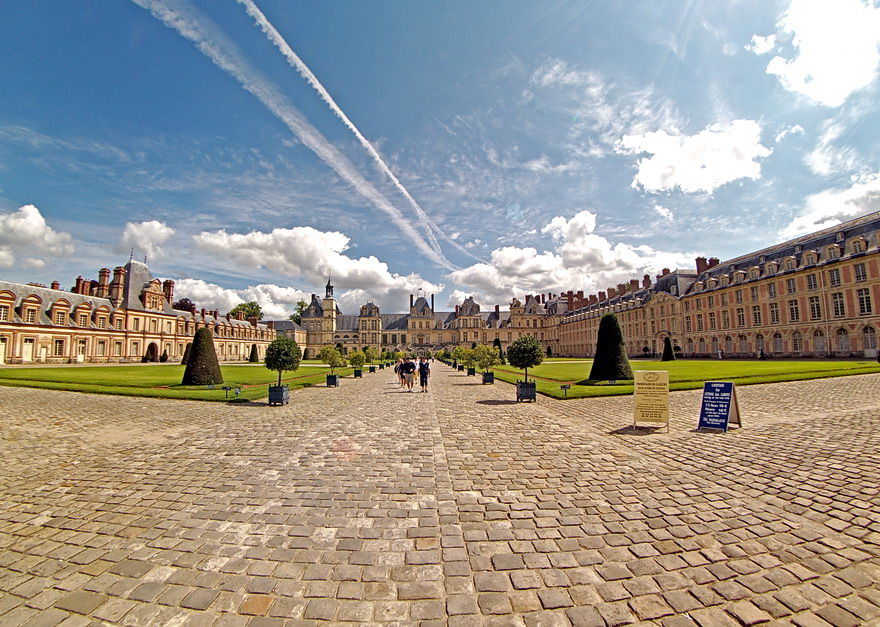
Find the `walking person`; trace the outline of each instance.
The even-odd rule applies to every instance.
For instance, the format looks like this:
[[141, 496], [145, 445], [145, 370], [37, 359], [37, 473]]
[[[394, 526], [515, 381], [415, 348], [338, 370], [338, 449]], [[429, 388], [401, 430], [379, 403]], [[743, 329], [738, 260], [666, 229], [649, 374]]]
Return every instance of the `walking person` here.
[[414, 374], [416, 370], [416, 364], [407, 357], [403, 361], [402, 369], [404, 376], [404, 383], [405, 387], [409, 392], [413, 392], [414, 378]]
[[428, 392], [428, 380], [430, 376], [430, 365], [425, 357], [421, 357], [418, 366], [418, 370], [421, 392], [426, 393]]

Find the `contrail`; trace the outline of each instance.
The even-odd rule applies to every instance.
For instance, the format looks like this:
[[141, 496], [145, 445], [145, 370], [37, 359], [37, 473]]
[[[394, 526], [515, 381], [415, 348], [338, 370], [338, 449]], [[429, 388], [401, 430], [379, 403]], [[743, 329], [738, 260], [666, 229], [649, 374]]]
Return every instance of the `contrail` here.
[[368, 181], [360, 174], [352, 163], [340, 152], [301, 114], [271, 82], [245, 60], [235, 44], [206, 16], [183, 0], [131, 0], [137, 5], [150, 11], [152, 15], [190, 41], [216, 65], [237, 80], [244, 89], [252, 94], [296, 136], [323, 161], [375, 206], [388, 214], [399, 227], [429, 258], [448, 269], [455, 269], [454, 265], [446, 259], [433, 237], [431, 246], [404, 215]]
[[268, 38], [306, 82], [314, 89], [333, 112], [355, 136], [358, 141], [367, 151], [382, 171], [409, 203], [424, 226], [430, 241], [438, 254], [442, 252], [434, 236], [434, 231], [462, 252], [480, 261], [481, 259], [450, 238], [433, 222], [387, 165], [381, 156], [371, 143], [357, 128], [310, 69], [292, 49], [283, 37], [265, 16], [252, 0], [237, 0], [245, 9]]

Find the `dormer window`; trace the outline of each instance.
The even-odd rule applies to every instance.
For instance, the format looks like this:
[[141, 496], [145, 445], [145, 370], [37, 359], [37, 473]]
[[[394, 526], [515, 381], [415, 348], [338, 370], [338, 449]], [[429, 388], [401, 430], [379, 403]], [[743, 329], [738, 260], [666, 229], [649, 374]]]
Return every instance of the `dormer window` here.
[[865, 251], [865, 244], [864, 240], [859, 238], [860, 239], [855, 239], [852, 243], [851, 247], [852, 253], [860, 253]]
[[796, 261], [793, 257], [789, 257], [785, 259], [784, 264], [784, 269], [787, 270], [794, 270], [796, 267]]
[[831, 260], [839, 258], [840, 252], [838, 246], [834, 245], [828, 247], [826, 251], [827, 255], [827, 259]]

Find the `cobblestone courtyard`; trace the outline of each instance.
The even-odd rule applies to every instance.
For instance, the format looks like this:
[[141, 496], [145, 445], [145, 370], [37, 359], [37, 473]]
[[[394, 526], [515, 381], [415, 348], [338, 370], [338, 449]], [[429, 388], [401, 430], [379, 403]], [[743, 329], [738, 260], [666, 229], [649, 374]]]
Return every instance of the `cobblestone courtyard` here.
[[744, 428], [727, 434], [697, 433], [700, 391], [673, 393], [671, 433], [631, 433], [632, 398], [516, 403], [509, 384], [484, 385], [437, 362], [429, 394], [400, 392], [389, 370], [342, 381], [339, 388], [313, 388], [295, 392], [290, 406], [232, 405], [99, 396], [0, 387], [0, 625], [296, 625], [320, 622], [461, 625], [749, 625], [768, 622], [809, 626], [880, 624], [880, 375], [738, 388]]

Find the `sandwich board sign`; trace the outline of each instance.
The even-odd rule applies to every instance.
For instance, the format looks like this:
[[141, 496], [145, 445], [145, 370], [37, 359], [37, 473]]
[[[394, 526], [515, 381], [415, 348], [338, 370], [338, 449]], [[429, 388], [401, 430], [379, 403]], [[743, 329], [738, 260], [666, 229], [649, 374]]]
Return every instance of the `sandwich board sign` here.
[[705, 381], [704, 384], [698, 430], [707, 429], [713, 429], [727, 431], [729, 427], [734, 424], [738, 427], [742, 427], [734, 382]]
[[669, 432], [669, 371], [636, 371], [634, 382], [634, 417], [633, 430], [638, 422], [644, 422], [662, 425], [665, 424]]

